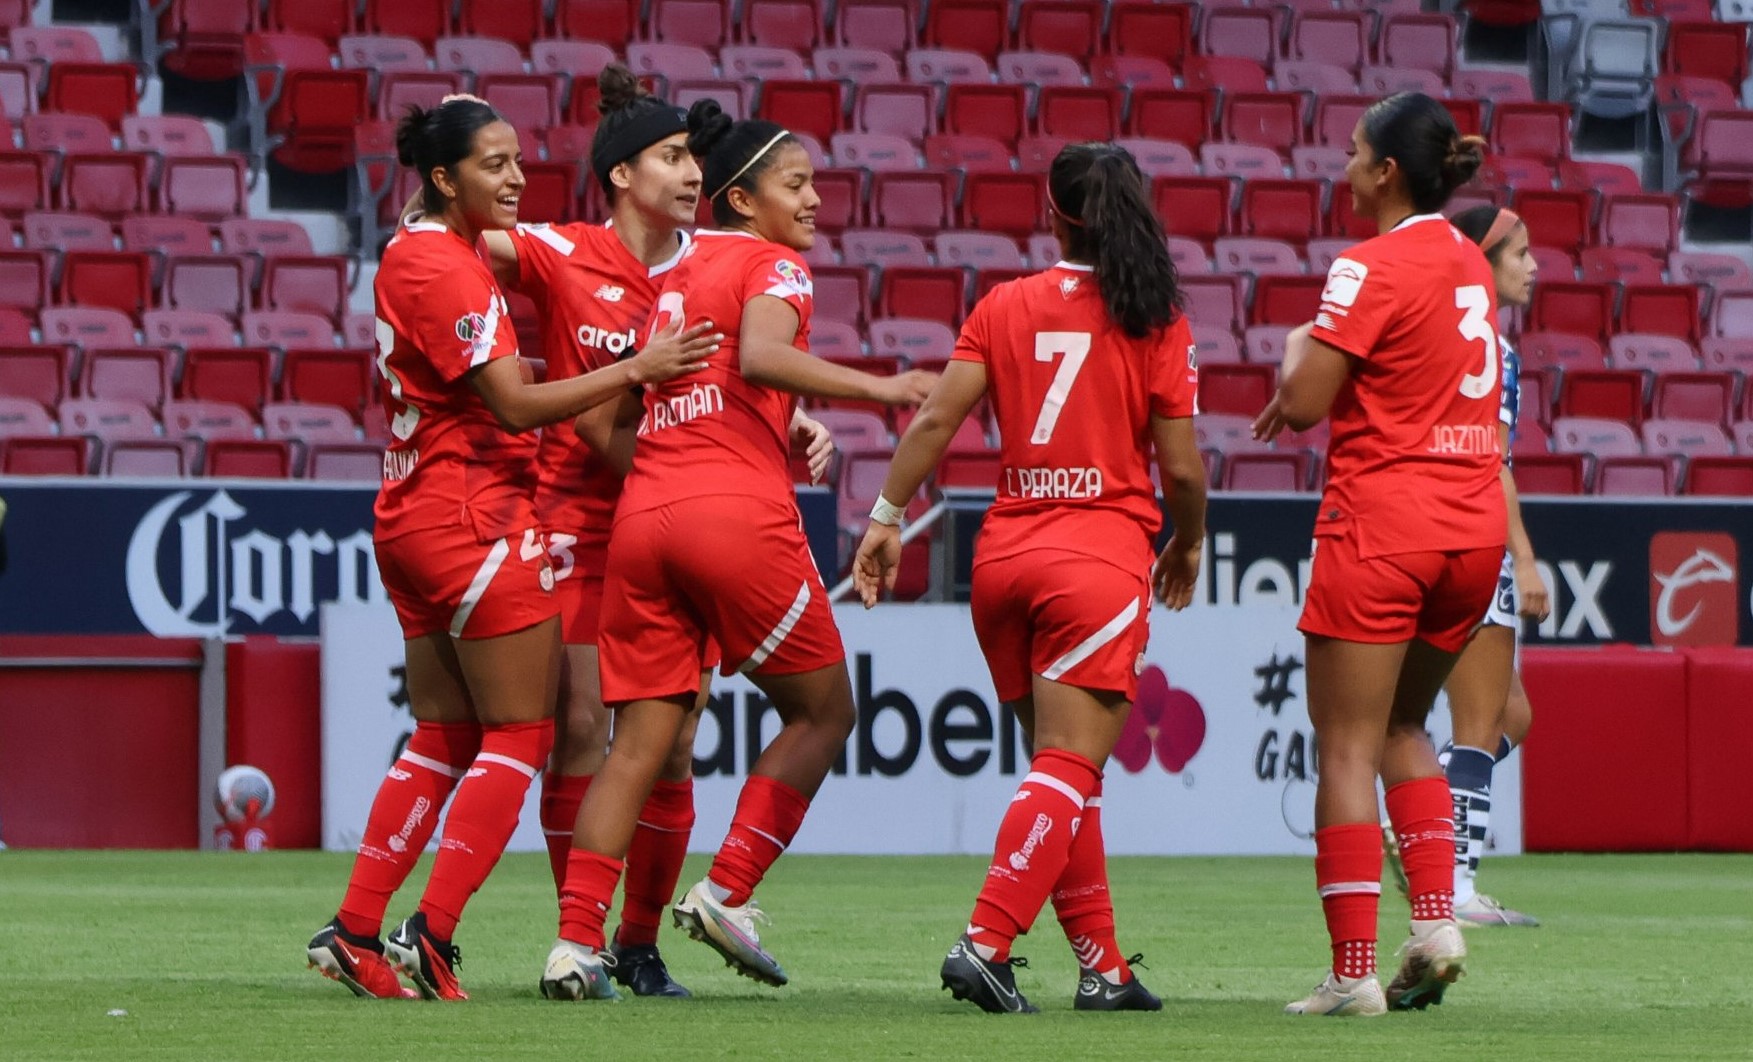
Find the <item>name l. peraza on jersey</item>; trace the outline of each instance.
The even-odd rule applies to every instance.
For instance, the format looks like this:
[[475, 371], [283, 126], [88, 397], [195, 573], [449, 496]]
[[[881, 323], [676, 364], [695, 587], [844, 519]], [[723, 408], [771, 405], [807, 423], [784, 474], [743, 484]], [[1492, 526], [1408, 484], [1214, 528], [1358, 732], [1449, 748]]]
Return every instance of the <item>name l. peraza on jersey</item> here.
[[671, 427], [705, 416], [722, 413], [724, 409], [723, 393], [718, 384], [696, 384], [685, 393], [650, 402], [638, 429], [639, 436]]
[[1101, 469], [1096, 467], [1011, 467], [1005, 469], [1005, 489], [1009, 496], [1038, 499], [1092, 499], [1102, 497], [1103, 479]]

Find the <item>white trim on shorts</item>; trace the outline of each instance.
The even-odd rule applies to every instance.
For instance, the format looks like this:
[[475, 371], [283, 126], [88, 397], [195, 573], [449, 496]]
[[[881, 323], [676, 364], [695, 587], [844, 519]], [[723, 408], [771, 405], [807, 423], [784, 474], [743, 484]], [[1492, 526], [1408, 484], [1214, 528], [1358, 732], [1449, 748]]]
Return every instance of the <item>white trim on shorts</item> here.
[[806, 610], [812, 596], [809, 580], [805, 580], [789, 609], [779, 622], [750, 656], [737, 670], [742, 673], [750, 672], [763, 665], [794, 628]]
[[509, 540], [502, 538], [495, 542], [465, 591], [450, 626], [449, 633], [452, 637], [460, 638], [469, 619], [485, 593], [491, 581], [510, 553]]
[[1141, 600], [1134, 598], [1111, 620], [1089, 637], [1059, 658], [1040, 673], [1042, 678], [1051, 681], [1057, 681], [1071, 669], [1082, 663], [1125, 631], [1138, 617]]

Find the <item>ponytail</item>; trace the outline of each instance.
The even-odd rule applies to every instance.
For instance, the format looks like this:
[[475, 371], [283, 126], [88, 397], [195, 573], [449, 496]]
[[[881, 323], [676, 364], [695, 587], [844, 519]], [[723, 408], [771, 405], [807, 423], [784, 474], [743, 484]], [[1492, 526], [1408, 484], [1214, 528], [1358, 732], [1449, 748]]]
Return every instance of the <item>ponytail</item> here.
[[1165, 232], [1147, 197], [1143, 177], [1132, 155], [1123, 148], [1105, 144], [1072, 144], [1063, 149], [1055, 159], [1049, 174], [1050, 202], [1070, 230], [1066, 250], [1068, 257], [1093, 263], [1095, 277], [1110, 319], [1131, 338], [1145, 338], [1174, 321], [1181, 300], [1177, 273], [1168, 251]]

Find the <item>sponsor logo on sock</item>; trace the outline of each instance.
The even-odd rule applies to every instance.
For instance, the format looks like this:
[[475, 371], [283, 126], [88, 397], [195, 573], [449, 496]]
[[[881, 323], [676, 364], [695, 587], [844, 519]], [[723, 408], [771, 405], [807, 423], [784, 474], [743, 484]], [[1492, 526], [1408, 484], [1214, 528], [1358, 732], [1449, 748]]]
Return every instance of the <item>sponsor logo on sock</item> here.
[[416, 800], [399, 832], [387, 839], [387, 846], [397, 854], [405, 853], [409, 838], [422, 821], [425, 815], [431, 808], [431, 801], [424, 795]]
[[1019, 872], [1027, 871], [1033, 853], [1052, 829], [1052, 819], [1044, 813], [1038, 813], [1023, 846], [1008, 857], [1008, 862], [1013, 869]]

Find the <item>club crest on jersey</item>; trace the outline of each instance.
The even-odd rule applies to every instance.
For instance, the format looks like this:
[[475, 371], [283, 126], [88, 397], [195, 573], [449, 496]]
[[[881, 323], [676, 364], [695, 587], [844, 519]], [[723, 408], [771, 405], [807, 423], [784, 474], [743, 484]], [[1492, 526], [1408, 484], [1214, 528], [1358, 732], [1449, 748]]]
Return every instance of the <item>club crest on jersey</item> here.
[[467, 313], [457, 319], [455, 326], [455, 335], [464, 342], [473, 344], [487, 333], [487, 323], [484, 315], [477, 313]]
[[1340, 257], [1333, 262], [1320, 300], [1323, 304], [1337, 308], [1353, 305], [1369, 272], [1368, 266], [1350, 259]]
[[788, 260], [780, 259], [773, 264], [775, 287], [784, 287], [800, 295], [809, 296], [813, 295], [813, 282], [808, 274], [797, 264]]
[[1077, 290], [1081, 282], [1081, 278], [1073, 276], [1062, 279], [1059, 284], [1059, 290], [1063, 299], [1069, 299]]

